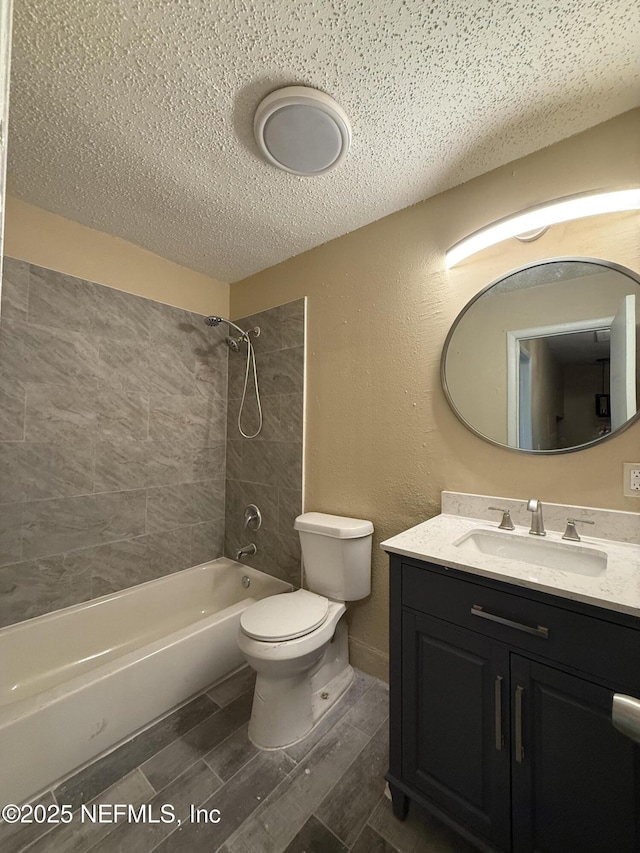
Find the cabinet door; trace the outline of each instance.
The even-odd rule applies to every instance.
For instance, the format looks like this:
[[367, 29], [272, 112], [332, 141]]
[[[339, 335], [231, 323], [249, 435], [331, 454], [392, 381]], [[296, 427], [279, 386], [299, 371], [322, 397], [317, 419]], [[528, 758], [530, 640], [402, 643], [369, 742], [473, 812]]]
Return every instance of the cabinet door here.
[[510, 849], [508, 652], [480, 635], [439, 620], [404, 610], [403, 615], [403, 644], [402, 777], [438, 806], [501, 849]]
[[613, 728], [611, 721], [612, 690], [512, 654], [511, 665], [513, 763], [512, 767], [513, 853], [615, 853], [636, 853], [640, 848], [640, 761], [634, 744]]

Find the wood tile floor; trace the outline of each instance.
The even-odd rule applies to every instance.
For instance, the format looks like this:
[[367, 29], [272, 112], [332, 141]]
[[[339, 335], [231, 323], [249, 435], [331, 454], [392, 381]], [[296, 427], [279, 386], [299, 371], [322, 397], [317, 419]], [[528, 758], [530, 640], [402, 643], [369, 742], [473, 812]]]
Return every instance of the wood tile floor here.
[[[472, 853], [473, 848], [446, 827], [412, 806], [406, 822], [396, 821], [385, 793], [384, 775], [388, 762], [388, 688], [384, 683], [359, 672], [348, 692], [305, 740], [282, 751], [260, 751], [248, 741], [247, 730], [253, 691], [253, 673], [246, 668], [197, 697], [39, 798], [38, 804], [69, 804], [75, 809], [73, 822], [47, 830], [41, 825], [0, 825], [0, 850], [4, 853], [199, 853], [445, 853]], [[136, 814], [149, 815], [160, 822], [137, 823], [132, 819], [98, 824], [81, 817], [83, 803], [95, 814], [102, 803], [104, 817], [113, 820], [113, 804], [131, 804]], [[216, 817], [219, 810], [219, 823], [190, 821], [191, 805]], [[161, 822], [161, 806], [172, 805], [173, 823]]]

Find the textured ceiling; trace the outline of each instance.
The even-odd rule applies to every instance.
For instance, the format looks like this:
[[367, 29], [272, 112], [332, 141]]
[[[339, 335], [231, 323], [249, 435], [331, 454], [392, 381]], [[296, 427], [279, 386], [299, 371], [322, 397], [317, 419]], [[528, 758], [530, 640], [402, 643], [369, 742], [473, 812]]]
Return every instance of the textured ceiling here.
[[[127, 240], [224, 281], [234, 281], [639, 105], [640, 10], [635, 0], [331, 0], [14, 0], [14, 32], [9, 135], [9, 192], [46, 209]], [[280, 171], [261, 160], [252, 136], [252, 115], [261, 98], [278, 87], [296, 84], [322, 89], [337, 99], [351, 117], [354, 143], [345, 164], [324, 176], [303, 179]]]

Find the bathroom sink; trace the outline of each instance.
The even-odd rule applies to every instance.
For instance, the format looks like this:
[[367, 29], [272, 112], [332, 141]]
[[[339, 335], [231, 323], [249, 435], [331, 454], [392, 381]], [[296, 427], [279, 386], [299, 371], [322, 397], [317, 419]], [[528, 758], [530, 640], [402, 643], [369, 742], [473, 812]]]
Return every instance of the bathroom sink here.
[[571, 545], [536, 537], [514, 535], [509, 532], [496, 532], [485, 530], [472, 530], [453, 543], [454, 546], [484, 554], [581, 575], [598, 576], [606, 571], [607, 561], [607, 553], [596, 549], [580, 545]]

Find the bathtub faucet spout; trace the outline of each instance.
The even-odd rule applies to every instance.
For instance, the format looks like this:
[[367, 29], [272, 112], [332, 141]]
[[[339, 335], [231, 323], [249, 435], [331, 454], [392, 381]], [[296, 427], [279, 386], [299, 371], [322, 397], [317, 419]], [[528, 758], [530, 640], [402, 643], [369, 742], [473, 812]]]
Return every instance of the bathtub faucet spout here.
[[243, 557], [253, 555], [256, 553], [257, 549], [255, 544], [251, 543], [249, 545], [241, 547], [236, 553], [236, 559], [239, 560]]

